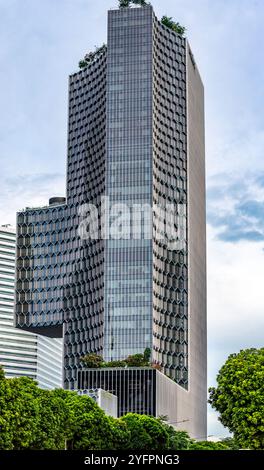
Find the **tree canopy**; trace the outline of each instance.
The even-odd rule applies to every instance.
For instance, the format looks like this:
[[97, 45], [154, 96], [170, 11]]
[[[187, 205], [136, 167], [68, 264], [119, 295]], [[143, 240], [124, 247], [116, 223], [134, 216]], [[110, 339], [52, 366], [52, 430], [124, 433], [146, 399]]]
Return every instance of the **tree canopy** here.
[[242, 448], [264, 449], [264, 348], [260, 349], [249, 349], [240, 351], [239, 353], [230, 355], [217, 376], [217, 386], [209, 389], [209, 402], [220, 414], [220, 421], [233, 433], [236, 440]]
[[92, 398], [85, 396], [80, 396], [75, 392], [60, 390], [43, 390], [38, 387], [36, 382], [31, 379], [24, 377], [13, 379], [5, 379], [0, 367], [0, 450], [21, 450], [25, 449], [36, 450], [61, 450], [68, 449], [93, 450], [120, 449], [130, 445], [130, 433], [125, 424], [117, 419], [108, 417]]
[[206, 442], [196, 442], [188, 436], [186, 432], [177, 430], [166, 422], [165, 418], [156, 418], [149, 416], [130, 413], [118, 419], [106, 415], [93, 399], [84, 395], [80, 396], [75, 392], [59, 389], [51, 391], [40, 389], [34, 380], [24, 377], [13, 379], [6, 379], [0, 366], [0, 450], [120, 450], [124, 449], [133, 450], [219, 450], [236, 449], [238, 445], [235, 440], [217, 443]]
[[169, 441], [169, 436], [166, 429], [163, 425], [162, 422], [157, 419], [150, 416], [129, 413], [120, 419], [125, 422], [130, 430], [131, 434], [130, 443], [131, 441], [131, 448], [137, 450], [157, 450], [168, 449]]

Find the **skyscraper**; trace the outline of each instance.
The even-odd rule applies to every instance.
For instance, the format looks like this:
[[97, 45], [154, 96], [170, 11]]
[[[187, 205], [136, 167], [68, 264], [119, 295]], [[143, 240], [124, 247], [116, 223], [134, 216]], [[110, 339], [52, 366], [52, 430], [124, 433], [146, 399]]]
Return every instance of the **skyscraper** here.
[[[176, 412], [177, 423], [182, 420], [193, 435], [206, 437], [206, 260], [205, 215], [204, 99], [201, 78], [187, 39], [159, 21], [150, 5], [141, 7], [116, 9], [108, 12], [108, 43], [81, 61], [81, 70], [69, 77], [69, 97], [67, 198], [52, 198], [48, 207], [27, 210], [18, 214], [17, 303], [17, 323], [19, 327], [50, 336], [64, 336], [65, 372], [65, 388], [78, 388], [84, 379], [81, 372], [80, 358], [89, 352], [100, 354], [108, 361], [123, 359], [131, 354], [141, 353], [147, 348], [151, 349], [153, 363], [161, 367], [161, 372], [141, 371], [139, 382], [162, 383], [163, 394], [169, 390], [182, 413]], [[90, 236], [80, 236], [80, 226], [88, 213]], [[110, 376], [103, 379], [106, 388], [115, 392], [118, 387], [107, 385]], [[123, 370], [118, 380], [134, 380]], [[174, 241], [170, 236], [171, 232], [178, 234]], [[169, 217], [173, 206], [175, 218]], [[120, 414], [130, 408], [120, 407]], [[120, 219], [123, 231], [120, 235]]]
[[7, 378], [26, 376], [34, 379], [38, 382], [40, 387], [50, 389], [62, 386], [62, 341], [59, 339], [53, 339], [18, 330], [14, 325], [15, 268], [15, 258], [16, 238], [15, 231], [12, 227], [8, 226], [0, 226], [0, 364], [4, 369]]

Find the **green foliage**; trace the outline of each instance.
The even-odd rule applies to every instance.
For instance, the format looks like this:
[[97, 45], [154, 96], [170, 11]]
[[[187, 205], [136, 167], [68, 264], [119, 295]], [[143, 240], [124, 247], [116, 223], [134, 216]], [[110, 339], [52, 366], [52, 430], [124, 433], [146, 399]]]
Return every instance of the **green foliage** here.
[[223, 438], [221, 442], [231, 450], [240, 450], [240, 446], [238, 442], [237, 442], [235, 438], [229, 437], [227, 438]]
[[5, 379], [1, 370], [0, 373], [0, 450], [21, 450], [25, 449], [36, 450], [62, 450], [66, 449], [95, 450], [120, 449], [129, 447], [130, 433], [125, 423], [113, 418], [106, 416], [102, 409], [88, 396], [80, 396], [76, 393], [62, 390], [49, 391], [38, 388], [36, 382], [28, 378], [24, 377], [17, 379]]
[[128, 413], [127, 415], [123, 416], [120, 420], [126, 423], [129, 430], [131, 434], [130, 443], [130, 450], [157, 450], [168, 449], [169, 439], [167, 431], [161, 422], [157, 419], [150, 416]]
[[132, 4], [141, 6], [145, 6], [149, 3], [144, 0], [119, 0], [119, 8], [129, 8]]
[[198, 441], [190, 444], [189, 450], [231, 450], [229, 447], [222, 442], [201, 441], [200, 441]]
[[81, 362], [83, 365], [84, 366], [88, 368], [99, 368], [103, 366], [104, 360], [103, 362], [103, 357], [94, 353], [90, 353], [81, 358]]
[[130, 6], [131, 1], [129, 0], [119, 0], [119, 8], [126, 8]]
[[177, 22], [174, 22], [172, 17], [164, 16], [163, 16], [161, 20], [161, 23], [165, 26], [172, 30], [178, 34], [182, 36], [185, 34], [186, 30], [186, 28], [182, 26]]
[[1, 365], [0, 368], [0, 381], [5, 379], [5, 376], [4, 371]]
[[264, 348], [258, 349], [248, 349], [235, 354], [231, 354], [217, 376], [217, 387], [209, 389], [209, 402], [220, 414], [220, 420], [234, 435], [235, 439], [241, 448], [264, 449]]
[[86, 60], [83, 60], [79, 61], [79, 67], [80, 69], [85, 68], [86, 68], [88, 64]]
[[114, 450], [119, 450], [130, 449], [131, 433], [128, 427], [126, 422], [125, 422], [120, 419], [116, 419], [112, 417], [108, 417], [109, 425], [110, 423], [110, 428], [108, 438], [107, 449]]
[[22, 450], [29, 447], [36, 433], [39, 421], [38, 420], [38, 404], [36, 400], [38, 389], [36, 382], [26, 377], [20, 377], [22, 378], [7, 379], [1, 380], [0, 393], [0, 448], [6, 450], [10, 450], [14, 449], [18, 450]]
[[[255, 427], [252, 435], [239, 433], [239, 438], [229, 438], [221, 442], [196, 442], [190, 438], [186, 432], [177, 430], [166, 422], [166, 417], [158, 418], [130, 413], [118, 419], [107, 416], [89, 396], [79, 396], [76, 392], [66, 391], [61, 389], [50, 391], [40, 389], [34, 381], [25, 377], [14, 379], [6, 379], [0, 367], [0, 450], [64, 450], [120, 450], [124, 449], [133, 450], [235, 450], [242, 447], [261, 449], [262, 429]], [[238, 355], [232, 355], [218, 377], [218, 383], [224, 396], [224, 401], [220, 401], [221, 406], [228, 404], [230, 412], [238, 416], [234, 422], [238, 426], [237, 422], [238, 418], [246, 423], [246, 430], [254, 428], [248, 426], [258, 409], [263, 413], [263, 402], [258, 394], [259, 390], [263, 385], [263, 349], [259, 351], [251, 350], [242, 352]], [[210, 391], [211, 400], [219, 400], [219, 387]], [[232, 424], [235, 417], [226, 415], [225, 419], [231, 419]], [[238, 392], [241, 386], [242, 395]], [[249, 398], [246, 402], [246, 392]], [[233, 412], [230, 404], [234, 405]], [[228, 401], [229, 397], [232, 403]], [[242, 409], [245, 404], [246, 408]]]
[[87, 354], [81, 358], [81, 362], [84, 367], [90, 368], [125, 367], [145, 367], [150, 366], [151, 350], [150, 348], [146, 348], [143, 354], [139, 353], [139, 354], [132, 355], [127, 358], [123, 360], [119, 360], [106, 362], [105, 363], [102, 357], [94, 353]]
[[103, 46], [97, 47], [96, 47], [94, 52], [91, 52], [85, 55], [84, 59], [83, 59], [79, 61], [79, 68], [82, 69], [86, 68], [92, 62], [105, 51], [107, 50], [107, 48], [106, 44], [101, 45]]
[[124, 361], [119, 360], [119, 361], [117, 360], [115, 361], [111, 361], [103, 363], [103, 367], [115, 368], [122, 367], [126, 367], [126, 362]]
[[131, 3], [136, 5], [145, 6], [149, 4], [144, 0], [132, 0], [132, 1]]
[[187, 432], [183, 431], [176, 430], [175, 428], [167, 423], [166, 422], [168, 418], [169, 417], [160, 417], [158, 418], [167, 432], [169, 441], [168, 448], [168, 449], [175, 450], [188, 450], [192, 441], [189, 436]]
[[38, 406], [38, 425], [33, 439], [29, 448], [36, 450], [64, 450], [66, 445], [68, 428], [69, 428], [70, 416], [69, 410], [63, 398], [55, 391], [44, 390], [38, 389], [38, 395], [36, 399]]
[[70, 414], [68, 434], [67, 449], [76, 450], [106, 450], [108, 447], [108, 439], [111, 434], [111, 427], [108, 418], [103, 411], [95, 402], [93, 399], [87, 396], [78, 396], [77, 394], [70, 392], [64, 392], [64, 400]]
[[128, 356], [125, 361], [128, 367], [142, 367], [148, 365], [145, 360], [144, 355], [145, 354], [137, 354]]
[[151, 350], [150, 348], [146, 348], [144, 352], [144, 360], [146, 363], [150, 363], [151, 357]]

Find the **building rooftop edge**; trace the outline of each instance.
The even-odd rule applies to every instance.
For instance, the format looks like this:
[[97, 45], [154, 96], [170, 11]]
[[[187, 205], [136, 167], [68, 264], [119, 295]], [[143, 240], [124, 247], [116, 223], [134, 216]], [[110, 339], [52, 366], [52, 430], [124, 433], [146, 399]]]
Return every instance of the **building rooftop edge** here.
[[16, 233], [16, 230], [14, 226], [10, 224], [11, 225], [8, 224], [4, 225], [0, 225], [0, 232], [11, 233]]
[[93, 371], [91, 372], [100, 371], [108, 371], [121, 370], [125, 371], [138, 370], [152, 370], [156, 372], [157, 374], [161, 376], [166, 380], [166, 379], [172, 383], [183, 392], [187, 393], [190, 392], [181, 386], [171, 378], [162, 372], [157, 369], [153, 367], [149, 367], [145, 366], [147, 367], [111, 367], [91, 368], [86, 367], [88, 368], [82, 367], [84, 368], [79, 369], [79, 372], [84, 372]]

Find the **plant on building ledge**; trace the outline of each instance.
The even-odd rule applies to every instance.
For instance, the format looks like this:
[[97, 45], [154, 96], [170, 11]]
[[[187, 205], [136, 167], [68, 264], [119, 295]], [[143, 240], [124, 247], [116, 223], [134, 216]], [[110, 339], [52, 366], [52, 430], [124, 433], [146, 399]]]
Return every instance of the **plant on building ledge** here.
[[151, 358], [151, 349], [147, 347], [142, 355], [141, 353], [137, 354], [128, 356], [125, 360], [116, 360], [108, 362], [104, 362], [102, 356], [92, 353], [87, 354], [80, 359], [83, 366], [87, 368], [111, 368], [124, 367], [122, 368], [131, 367], [149, 367], [151, 366], [150, 362]]
[[178, 34], [182, 36], [185, 34], [186, 30], [186, 28], [182, 26], [177, 22], [174, 22], [172, 18], [173, 17], [163, 16], [161, 20], [161, 23], [165, 26], [172, 30]]
[[95, 353], [90, 353], [81, 358], [81, 362], [84, 367], [91, 368], [101, 368], [104, 362], [102, 356], [98, 355]]
[[149, 362], [147, 362], [144, 356], [144, 354], [134, 354], [136, 355], [131, 355], [127, 357], [126, 362], [127, 366], [130, 367], [140, 367], [149, 366]]
[[119, 0], [119, 8], [129, 8], [131, 4], [142, 6], [147, 6], [149, 3], [144, 0]]
[[147, 6], [149, 3], [144, 0], [132, 0], [131, 3], [137, 5], [143, 6]]
[[106, 51], [107, 47], [106, 44], [104, 44], [100, 47], [96, 47], [95, 51], [93, 52], [91, 52], [85, 55], [84, 59], [82, 59], [79, 63], [79, 68], [82, 69], [86, 68], [91, 63]]
[[119, 8], [127, 8], [129, 7], [131, 2], [129, 1], [131, 0], [119, 0]]

